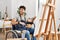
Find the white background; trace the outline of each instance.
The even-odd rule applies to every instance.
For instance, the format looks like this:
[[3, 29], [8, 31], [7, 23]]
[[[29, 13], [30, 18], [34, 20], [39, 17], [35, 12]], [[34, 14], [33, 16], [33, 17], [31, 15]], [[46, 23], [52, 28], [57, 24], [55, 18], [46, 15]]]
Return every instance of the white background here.
[[16, 16], [18, 7], [22, 5], [26, 6], [26, 12], [29, 16], [30, 17], [35, 15], [36, 13], [36, 0], [0, 0], [0, 10], [2, 13], [2, 17], [6, 9], [6, 5], [7, 7], [8, 12], [7, 10], [7, 12], [10, 18], [14, 18]]

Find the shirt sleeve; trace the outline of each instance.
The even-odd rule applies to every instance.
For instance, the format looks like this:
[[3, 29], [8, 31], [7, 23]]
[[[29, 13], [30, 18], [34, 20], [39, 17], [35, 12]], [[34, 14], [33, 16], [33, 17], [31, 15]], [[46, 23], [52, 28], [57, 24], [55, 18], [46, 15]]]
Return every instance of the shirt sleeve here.
[[26, 16], [26, 22], [28, 18], [29, 18], [27, 14], [26, 14], [25, 18]]

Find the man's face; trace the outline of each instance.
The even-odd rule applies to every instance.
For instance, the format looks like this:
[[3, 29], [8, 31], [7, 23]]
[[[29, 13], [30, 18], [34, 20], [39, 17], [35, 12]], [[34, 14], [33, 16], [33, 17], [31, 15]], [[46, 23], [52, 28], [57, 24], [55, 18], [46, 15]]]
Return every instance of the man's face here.
[[20, 8], [20, 14], [22, 15], [25, 11], [23, 8]]

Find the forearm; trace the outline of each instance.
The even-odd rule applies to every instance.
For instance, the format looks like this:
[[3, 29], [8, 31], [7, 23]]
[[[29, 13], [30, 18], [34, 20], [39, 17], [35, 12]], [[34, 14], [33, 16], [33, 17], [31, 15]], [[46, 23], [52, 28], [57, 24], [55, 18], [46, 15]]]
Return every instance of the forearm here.
[[37, 18], [35, 17], [37, 16], [33, 17], [33, 21]]
[[12, 25], [18, 24], [18, 22], [12, 22], [11, 21]]

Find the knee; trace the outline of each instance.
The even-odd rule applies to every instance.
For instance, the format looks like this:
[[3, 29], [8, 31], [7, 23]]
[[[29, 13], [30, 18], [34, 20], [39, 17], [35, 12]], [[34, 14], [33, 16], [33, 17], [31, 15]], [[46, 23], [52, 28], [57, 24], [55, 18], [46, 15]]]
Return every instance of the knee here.
[[29, 34], [31, 33], [27, 30], [26, 33]]
[[26, 34], [30, 34], [31, 33], [27, 30], [23, 30], [22, 32]]

